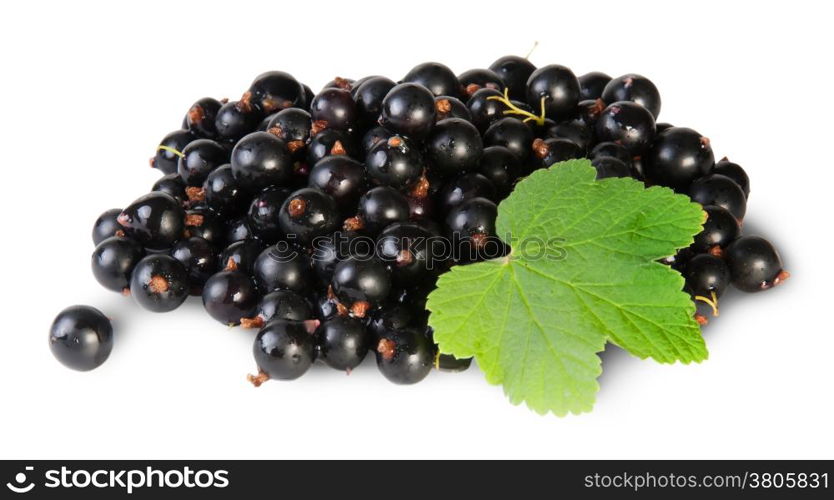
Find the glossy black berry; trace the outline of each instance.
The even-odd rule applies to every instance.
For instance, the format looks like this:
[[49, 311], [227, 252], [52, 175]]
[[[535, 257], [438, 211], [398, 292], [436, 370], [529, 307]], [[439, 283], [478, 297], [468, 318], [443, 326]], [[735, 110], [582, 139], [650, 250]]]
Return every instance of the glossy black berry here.
[[489, 179], [479, 173], [471, 172], [473, 173], [462, 174], [446, 183], [438, 196], [438, 200], [441, 210], [446, 211], [459, 204], [467, 200], [478, 197], [482, 197], [494, 201], [498, 200], [495, 186]]
[[437, 96], [435, 99], [436, 121], [440, 121], [449, 118], [459, 118], [470, 122], [472, 121], [472, 117], [466, 105], [458, 99], [450, 96]]
[[242, 100], [247, 104], [263, 111], [267, 114], [291, 107], [302, 107], [306, 100], [304, 87], [291, 75], [281, 71], [271, 71], [259, 75], [250, 86], [249, 90]]
[[221, 323], [229, 325], [238, 325], [242, 318], [252, 316], [260, 298], [254, 282], [247, 274], [232, 266], [213, 275], [205, 282], [202, 292], [202, 302], [208, 314]]
[[475, 198], [461, 202], [449, 210], [446, 216], [445, 222], [448, 238], [457, 248], [460, 260], [467, 261], [483, 255], [488, 250], [492, 258], [500, 257], [503, 250], [495, 239], [496, 234], [495, 225], [497, 214], [497, 207], [495, 203], [485, 198]]
[[497, 90], [503, 92], [504, 86], [504, 82], [498, 74], [489, 69], [471, 69], [457, 76], [463, 90], [464, 98], [468, 98], [482, 88], [487, 88]]
[[176, 241], [183, 237], [185, 226], [185, 213], [178, 201], [169, 195], [161, 192], [152, 192], [134, 201], [120, 213], [117, 220], [122, 227], [126, 235], [134, 239], [148, 249], [158, 251], [169, 249]]
[[592, 165], [597, 171], [596, 179], [600, 179], [616, 177], [630, 177], [632, 174], [631, 170], [627, 164], [617, 158], [611, 157], [599, 157], [591, 161]]
[[[337, 297], [359, 317], [364, 317], [369, 308], [379, 304], [387, 297], [391, 287], [391, 276], [387, 268], [381, 261], [371, 257], [351, 257], [336, 264], [331, 283], [333, 290]], [[362, 308], [355, 311], [355, 307]]]
[[379, 143], [387, 140], [391, 137], [398, 135], [387, 130], [381, 126], [378, 125], [371, 128], [363, 135], [361, 142], [362, 151], [366, 153]]
[[509, 92], [509, 96], [514, 99], [525, 99], [526, 95], [526, 87], [527, 81], [536, 68], [528, 59], [517, 56], [510, 55], [499, 58], [488, 67], [497, 74]]
[[431, 370], [435, 354], [435, 347], [420, 330], [410, 328], [386, 332], [386, 336], [378, 340], [376, 347], [376, 353], [377, 365], [380, 371], [389, 381], [399, 384], [414, 384], [424, 379]]
[[226, 164], [219, 167], [209, 174], [203, 186], [203, 196], [208, 207], [219, 213], [227, 215], [241, 212], [245, 207], [246, 193], [239, 185], [233, 174], [232, 169], [230, 164]]
[[580, 94], [581, 100], [587, 100], [591, 99], [595, 100], [601, 98], [604, 88], [613, 79], [608, 75], [601, 72], [590, 72], [578, 77], [578, 79], [580, 86]]
[[160, 142], [155, 155], [151, 161], [151, 165], [165, 174], [177, 173], [179, 158], [186, 146], [198, 138], [188, 130], [176, 130], [166, 135]]
[[59, 313], [51, 325], [49, 337], [50, 351], [64, 365], [69, 368], [80, 371], [89, 371], [103, 364], [111, 353], [113, 344], [113, 332], [110, 320], [98, 310], [89, 306], [76, 305], [65, 309]]
[[190, 291], [190, 285], [187, 271], [181, 262], [168, 255], [162, 254], [153, 254], [147, 256], [137, 263], [132, 274], [130, 286], [130, 293], [139, 305], [153, 312], [166, 312], [174, 310], [182, 304], [188, 296]]
[[239, 101], [234, 101], [224, 104], [218, 112], [215, 122], [218, 138], [225, 141], [236, 141], [248, 134], [255, 131], [261, 118], [261, 114], [259, 112]]
[[96, 220], [93, 226], [92, 233], [92, 240], [96, 246], [106, 239], [115, 236], [123, 236], [124, 232], [122, 226], [118, 223], [118, 218], [122, 210], [120, 209], [111, 209], [102, 213]]
[[209, 139], [198, 139], [188, 144], [182, 152], [183, 156], [179, 159], [178, 172], [183, 181], [189, 186], [201, 187], [208, 175], [219, 166], [228, 162], [228, 151], [218, 143]]
[[312, 242], [315, 238], [327, 235], [338, 228], [340, 221], [340, 215], [335, 201], [331, 196], [315, 188], [304, 188], [294, 192], [286, 199], [279, 212], [278, 220], [281, 229], [289, 240], [296, 244], [307, 245]]
[[707, 217], [702, 230], [695, 238], [692, 248], [700, 252], [717, 252], [727, 246], [740, 236], [741, 232], [741, 228], [738, 220], [728, 210], [719, 206], [709, 205], [704, 207]]
[[383, 263], [389, 267], [391, 274], [395, 281], [400, 284], [411, 284], [426, 277], [438, 264], [435, 258], [442, 259], [443, 255], [435, 256], [431, 254], [433, 239], [439, 236], [414, 223], [395, 223], [384, 229], [378, 237], [376, 244], [376, 255]]
[[305, 297], [295, 292], [287, 290], [276, 290], [265, 295], [261, 298], [251, 317], [247, 318], [241, 318], [241, 325], [246, 328], [261, 328], [270, 321], [277, 320], [303, 321], [313, 319], [314, 315], [311, 305]]
[[714, 292], [716, 298], [721, 296], [729, 285], [731, 277], [729, 268], [723, 259], [709, 254], [700, 254], [689, 260], [685, 267], [684, 277], [686, 281], [686, 289], [691, 295], [710, 298]]
[[427, 62], [416, 66], [406, 74], [402, 81], [421, 85], [429, 90], [435, 96], [439, 96], [444, 95], [456, 97], [460, 95], [461, 86], [455, 74], [446, 66], [440, 63], [432, 62]]
[[344, 130], [349, 130], [356, 126], [359, 114], [356, 108], [356, 104], [353, 99], [349, 91], [337, 88], [329, 88], [321, 91], [312, 101], [310, 110], [313, 121], [318, 122], [318, 126], [325, 128], [334, 128]]
[[283, 243], [280, 243], [266, 248], [260, 253], [253, 266], [253, 274], [260, 289], [265, 292], [270, 292], [276, 290], [290, 290], [298, 292], [305, 292], [312, 284], [313, 273], [310, 260], [307, 255]]
[[507, 116], [503, 113], [509, 108], [496, 98], [503, 98], [502, 93], [496, 90], [485, 88], [477, 91], [470, 97], [466, 104], [471, 117], [471, 121], [482, 133], [494, 122]]
[[606, 157], [612, 157], [620, 160], [627, 164], [630, 164], [632, 160], [632, 156], [626, 148], [620, 144], [613, 142], [598, 142], [591, 151], [589, 156], [592, 160], [597, 158]]
[[693, 181], [689, 189], [689, 194], [692, 200], [704, 205], [716, 205], [724, 208], [740, 221], [743, 219], [746, 212], [746, 198], [741, 188], [731, 178], [718, 174], [711, 174]]
[[509, 194], [512, 188], [522, 171], [521, 161], [512, 151], [505, 147], [501, 146], [490, 146], [485, 148], [481, 160], [480, 165], [477, 172], [487, 178], [495, 187], [498, 198], [503, 198]]
[[789, 277], [788, 273], [784, 271], [780, 255], [771, 243], [763, 238], [755, 236], [745, 236], [737, 239], [725, 249], [725, 256], [730, 268], [733, 286], [746, 292], [755, 292], [768, 289], [781, 283]]
[[229, 265], [229, 259], [233, 260], [237, 268], [247, 273], [251, 273], [256, 260], [264, 248], [264, 244], [260, 240], [253, 238], [246, 238], [234, 242], [227, 246], [221, 253], [218, 259], [219, 266], [224, 268]]
[[154, 192], [158, 191], [168, 194], [174, 198], [179, 202], [182, 203], [188, 200], [188, 196], [186, 192], [187, 186], [182, 180], [178, 173], [174, 173], [165, 175], [155, 182], [151, 189]]
[[254, 192], [269, 186], [281, 186], [286, 184], [293, 175], [293, 162], [285, 143], [274, 135], [267, 132], [254, 132], [242, 138], [234, 147], [231, 157], [232, 172], [239, 185], [246, 190]]
[[279, 215], [281, 207], [290, 194], [289, 188], [281, 188], [273, 186], [265, 189], [252, 199], [248, 213], [249, 226], [255, 236], [267, 242], [277, 241], [282, 233], [279, 222]]
[[517, 156], [520, 161], [525, 161], [530, 155], [531, 147], [534, 137], [532, 130], [518, 119], [507, 117], [496, 121], [489, 126], [484, 135], [484, 143], [488, 146], [502, 146], [508, 149]]
[[308, 186], [316, 188], [331, 196], [341, 210], [354, 210], [359, 198], [366, 188], [366, 176], [365, 167], [357, 161], [345, 155], [325, 156], [311, 169], [308, 179]]
[[129, 292], [130, 278], [134, 268], [144, 255], [144, 249], [132, 239], [115, 236], [101, 241], [96, 247], [91, 258], [91, 267], [96, 280], [107, 289], [118, 292]]
[[[397, 189], [407, 190], [419, 180], [426, 165], [424, 158], [419, 148], [414, 145], [412, 141], [396, 134], [384, 141], [380, 141], [368, 151], [365, 162], [365, 166], [370, 182], [376, 185], [389, 186]], [[438, 126], [433, 133], [437, 132]]]
[[184, 237], [200, 237], [215, 245], [220, 245], [225, 243], [225, 226], [222, 218], [215, 212], [202, 204], [186, 210]]
[[580, 85], [574, 73], [566, 67], [554, 64], [542, 67], [532, 73], [527, 82], [526, 102], [535, 109], [539, 109], [542, 98], [544, 98], [544, 107], [547, 117], [557, 120], [569, 117], [580, 100]]
[[259, 331], [254, 342], [253, 351], [254, 357], [260, 373], [254, 376], [250, 375], [249, 380], [257, 387], [267, 380], [290, 380], [298, 378], [308, 370], [314, 361], [316, 348], [313, 332], [316, 325], [315, 321], [300, 322], [296, 321], [276, 320], [269, 323]]
[[202, 288], [210, 276], [216, 272], [218, 265], [218, 250], [213, 245], [203, 238], [199, 237], [192, 237], [176, 243], [171, 252], [171, 256], [182, 263], [188, 274], [192, 295], [198, 295], [202, 292]]
[[[434, 95], [424, 86], [413, 83], [403, 83], [392, 88], [383, 100], [380, 124], [384, 127], [396, 133], [420, 139], [425, 138], [431, 131], [434, 125], [436, 112], [435, 108]], [[445, 92], [439, 95], [449, 95]]]
[[601, 142], [614, 142], [625, 147], [632, 156], [638, 155], [650, 146], [655, 136], [655, 123], [653, 115], [645, 108], [633, 102], [624, 101], [614, 103], [605, 108], [597, 120], [595, 128], [597, 139]]
[[376, 76], [368, 79], [363, 82], [355, 89], [353, 93], [359, 118], [362, 124], [367, 125], [376, 124], [382, 110], [382, 104], [383, 100], [390, 90], [397, 85], [394, 81], [382, 76]]
[[218, 112], [222, 105], [219, 101], [213, 98], [206, 97], [195, 102], [189, 109], [186, 115], [186, 123], [189, 130], [193, 133], [201, 137], [208, 138], [213, 138], [216, 134], [215, 120]]
[[636, 74], [628, 74], [612, 79], [605, 87], [601, 96], [602, 100], [609, 104], [620, 101], [629, 101], [637, 103], [649, 110], [656, 119], [660, 112], [661, 108], [661, 100], [659, 92], [656, 86], [646, 77]]
[[231, 220], [226, 224], [225, 231], [225, 241], [228, 243], [232, 243], [250, 238], [254, 238], [256, 237], [249, 225], [248, 216], [243, 216]]
[[395, 189], [387, 186], [381, 186], [369, 190], [361, 197], [358, 206], [358, 221], [346, 220], [346, 228], [350, 229], [355, 223], [359, 226], [354, 228], [365, 230], [373, 235], [389, 224], [408, 220], [410, 211], [409, 204], [405, 196]]
[[312, 117], [307, 111], [297, 108], [287, 108], [273, 115], [266, 127], [266, 131], [276, 136], [281, 139], [287, 144], [287, 148], [294, 156], [304, 151], [311, 137], [312, 123]]
[[557, 138], [549, 138], [545, 139], [534, 139], [531, 149], [533, 153], [531, 157], [533, 165], [539, 168], [548, 168], [556, 163], [568, 160], [582, 157], [584, 152], [581, 147], [572, 141], [567, 139]]
[[660, 133], [646, 156], [645, 171], [646, 177], [653, 182], [679, 190], [686, 190], [694, 180], [707, 174], [714, 165], [714, 155], [708, 139], [694, 130], [683, 127], [672, 127]]
[[427, 139], [426, 144], [427, 155], [434, 172], [444, 176], [454, 175], [477, 168], [483, 152], [483, 141], [477, 128], [469, 122], [458, 118], [449, 118], [438, 122]]
[[325, 157], [332, 155], [346, 155], [356, 158], [357, 154], [357, 150], [353, 138], [349, 136], [347, 132], [336, 129], [325, 129], [318, 132], [312, 137], [307, 149], [307, 153], [306, 160], [309, 165], [314, 165]]
[[339, 370], [349, 372], [361, 364], [365, 357], [371, 345], [371, 337], [362, 321], [354, 318], [342, 316], [336, 316], [321, 323], [316, 332], [321, 359], [330, 367]]
[[724, 158], [716, 163], [710, 173], [723, 175], [735, 181], [741, 188], [745, 195], [745, 197], [748, 197], [750, 192], [750, 181], [748, 175], [741, 166]]
[[465, 358], [459, 359], [452, 355], [440, 353], [436, 357], [434, 364], [435, 368], [441, 371], [452, 372], [461, 372], [466, 370], [471, 366], [472, 358]]

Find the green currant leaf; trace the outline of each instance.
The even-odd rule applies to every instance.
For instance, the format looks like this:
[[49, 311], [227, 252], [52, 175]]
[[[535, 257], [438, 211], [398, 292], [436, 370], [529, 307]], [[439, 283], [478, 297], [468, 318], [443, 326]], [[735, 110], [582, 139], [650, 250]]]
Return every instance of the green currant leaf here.
[[683, 276], [656, 261], [692, 243], [705, 218], [700, 206], [664, 187], [647, 187], [634, 179], [614, 178], [595, 181], [595, 170], [587, 160], [571, 160], [534, 173], [517, 185], [513, 193], [498, 206], [497, 234], [513, 248], [506, 258], [457, 267], [442, 276], [429, 298], [430, 321], [441, 351], [460, 357], [475, 357], [490, 384], [501, 384], [513, 404], [524, 402], [536, 412], [562, 415], [592, 410], [602, 368], [598, 353], [611, 341], [641, 358], [650, 357], [663, 363], [702, 361], [708, 355], [699, 327], [693, 317], [696, 307], [683, 289]]

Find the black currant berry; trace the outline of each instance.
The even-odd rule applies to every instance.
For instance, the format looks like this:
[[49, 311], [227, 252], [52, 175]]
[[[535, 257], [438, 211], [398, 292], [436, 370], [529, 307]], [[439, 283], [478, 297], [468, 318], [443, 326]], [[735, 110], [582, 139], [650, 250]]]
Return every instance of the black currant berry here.
[[357, 202], [366, 187], [365, 167], [359, 162], [347, 156], [341, 155], [323, 157], [311, 170], [308, 179], [309, 186], [320, 190], [332, 197], [341, 210], [354, 210]]
[[649, 110], [656, 119], [660, 112], [661, 106], [661, 100], [659, 92], [656, 86], [647, 78], [643, 76], [635, 74], [628, 74], [612, 79], [605, 87], [601, 96], [602, 100], [609, 104], [620, 101], [630, 101], [638, 104]]
[[183, 237], [185, 226], [185, 213], [178, 201], [169, 195], [161, 192], [153, 192], [136, 200], [121, 212], [117, 219], [126, 235], [134, 239], [148, 249], [155, 251], [161, 251], [169, 249], [176, 241]]
[[253, 274], [260, 289], [264, 292], [269, 292], [277, 290], [290, 290], [298, 292], [305, 292], [312, 285], [312, 269], [310, 259], [298, 250], [281, 243], [263, 249], [253, 265]]
[[534, 139], [534, 135], [530, 127], [515, 118], [507, 117], [498, 120], [491, 124], [484, 133], [484, 143], [489, 146], [502, 146], [508, 149], [517, 156], [519, 160], [523, 162], [530, 156], [531, 146]]
[[139, 305], [153, 312], [166, 312], [174, 310], [182, 304], [189, 295], [190, 287], [187, 271], [181, 262], [168, 255], [162, 254], [153, 254], [147, 256], [137, 263], [132, 274], [130, 286], [130, 293]]
[[247, 274], [237, 269], [232, 260], [226, 269], [213, 275], [206, 281], [202, 291], [202, 302], [208, 314], [221, 323], [229, 325], [240, 325], [241, 318], [248, 317], [252, 315], [259, 301], [259, 297], [255, 283]]
[[746, 210], [746, 198], [741, 187], [728, 177], [718, 174], [711, 174], [696, 180], [692, 183], [689, 189], [689, 194], [692, 200], [704, 205], [716, 205], [724, 208], [730, 212], [739, 221], [743, 220]]
[[250, 106], [238, 101], [225, 103], [218, 112], [215, 122], [218, 138], [227, 141], [235, 142], [244, 136], [255, 131], [261, 118], [261, 114]]
[[382, 110], [382, 104], [383, 100], [390, 90], [397, 85], [394, 81], [382, 76], [375, 76], [367, 79], [354, 89], [354, 97], [359, 118], [362, 124], [367, 125], [371, 125], [376, 123]]
[[[494, 202], [484, 198], [474, 198], [465, 201], [453, 207], [448, 211], [445, 221], [448, 238], [457, 246], [460, 254], [459, 258], [464, 261], [470, 260], [476, 256], [481, 256], [488, 246], [488, 242], [496, 237], [495, 224], [498, 210]], [[492, 253], [500, 253], [498, 249], [488, 249]], [[493, 259], [501, 255], [491, 255]]]
[[630, 177], [632, 174], [631, 170], [627, 164], [617, 158], [611, 157], [599, 157], [591, 161], [592, 165], [597, 171], [596, 179], [600, 179], [616, 177]]
[[106, 239], [97, 245], [91, 257], [91, 267], [96, 280], [104, 287], [110, 290], [123, 293], [129, 293], [130, 279], [134, 268], [144, 255], [144, 249], [132, 239], [114, 236]]
[[200, 237], [215, 245], [220, 245], [225, 243], [225, 227], [222, 218], [215, 212], [203, 205], [199, 205], [186, 211], [184, 237]]
[[207, 206], [213, 210], [222, 214], [239, 213], [245, 206], [246, 197], [244, 192], [234, 177], [230, 163], [219, 167], [209, 174], [203, 186], [203, 195]]
[[601, 98], [604, 88], [612, 79], [609, 75], [601, 72], [590, 72], [579, 77], [578, 78], [580, 86], [580, 96], [582, 100], [595, 100]]
[[186, 115], [186, 123], [189, 130], [193, 133], [204, 138], [214, 138], [217, 132], [215, 125], [216, 116], [222, 105], [219, 101], [213, 98], [206, 97], [195, 102], [189, 109]]
[[371, 345], [371, 337], [362, 321], [351, 317], [336, 316], [321, 323], [316, 332], [321, 358], [330, 367], [339, 370], [349, 372], [361, 364], [365, 357]]
[[472, 358], [467, 358], [459, 359], [452, 355], [440, 353], [435, 357], [434, 367], [441, 371], [452, 372], [462, 372], [466, 370], [471, 366]]
[[483, 88], [487, 88], [497, 90], [503, 92], [504, 86], [504, 82], [498, 74], [489, 69], [471, 69], [457, 76], [464, 93], [464, 97], [468, 99], [472, 95], [479, 90]]
[[502, 146], [489, 146], [484, 149], [478, 172], [491, 181], [496, 190], [497, 198], [502, 199], [508, 195], [522, 171], [521, 162], [515, 154], [507, 148]]
[[713, 255], [707, 254], [700, 254], [688, 261], [685, 267], [684, 277], [686, 281], [686, 289], [691, 295], [702, 298], [711, 299], [706, 303], [713, 302], [723, 294], [730, 283], [730, 271], [724, 260]]
[[[425, 138], [430, 133], [435, 121], [435, 108], [434, 95], [424, 86], [413, 83], [403, 83], [392, 88], [383, 100], [380, 121], [382, 126], [396, 133], [420, 139]], [[449, 95], [446, 91], [438, 95]]]
[[254, 357], [259, 370], [258, 375], [248, 375], [249, 381], [257, 387], [267, 380], [290, 380], [298, 378], [308, 370], [314, 361], [316, 348], [313, 334], [319, 321], [311, 320], [301, 322], [297, 321], [276, 320], [269, 323], [259, 331], [254, 342], [253, 351]]
[[151, 160], [151, 166], [166, 174], [176, 173], [178, 168], [178, 162], [181, 155], [186, 146], [198, 138], [188, 130], [177, 130], [166, 135], [160, 142], [155, 155]]
[[201, 187], [210, 173], [219, 166], [228, 162], [228, 153], [226, 149], [218, 143], [209, 139], [198, 139], [188, 144], [182, 152], [183, 156], [179, 159], [178, 168], [178, 173], [187, 186]]
[[53, 354], [61, 363], [69, 368], [80, 371], [89, 371], [103, 364], [111, 353], [113, 344], [113, 332], [110, 320], [98, 310], [89, 306], [76, 305], [65, 309], [59, 313], [51, 325], [49, 339], [50, 349]]
[[260, 300], [251, 318], [241, 318], [241, 325], [245, 328], [261, 328], [269, 322], [275, 320], [303, 321], [313, 319], [314, 315], [312, 308], [308, 300], [298, 293], [287, 290], [278, 290], [265, 294]]
[[614, 142], [625, 147], [633, 157], [637, 155], [650, 146], [655, 136], [655, 124], [653, 115], [645, 108], [633, 102], [624, 101], [611, 104], [604, 109], [597, 120], [595, 128], [597, 138], [599, 142]]
[[249, 90], [241, 100], [245, 105], [254, 107], [261, 110], [267, 114], [291, 107], [303, 107], [306, 101], [304, 88], [292, 75], [281, 71], [271, 71], [259, 75], [250, 86]]
[[435, 172], [443, 176], [453, 175], [477, 168], [483, 152], [483, 142], [478, 129], [469, 122], [458, 118], [449, 118], [438, 122], [427, 139], [426, 144], [427, 155]]
[[246, 238], [234, 242], [224, 249], [218, 260], [218, 264], [226, 268], [230, 259], [234, 261], [237, 268], [247, 273], [251, 274], [255, 261], [263, 250], [264, 246], [260, 240], [252, 238]]
[[472, 121], [472, 117], [466, 105], [458, 99], [450, 96], [437, 96], [435, 99], [436, 121], [440, 121], [449, 118], [459, 118], [470, 122]]
[[485, 88], [477, 91], [469, 99], [466, 104], [471, 117], [471, 122], [483, 133], [494, 122], [506, 116], [504, 112], [508, 110], [507, 106], [498, 99], [503, 99], [503, 94], [497, 90]]
[[424, 379], [431, 370], [435, 354], [435, 347], [421, 331], [410, 328], [386, 332], [388, 333], [378, 341], [376, 348], [376, 356], [378, 368], [385, 377], [392, 382], [399, 384], [414, 384]]
[[324, 129], [315, 133], [312, 138], [307, 148], [307, 153], [306, 160], [309, 165], [314, 165], [324, 158], [331, 155], [345, 155], [356, 158], [357, 152], [353, 139], [344, 131], [336, 129]]
[[152, 192], [163, 192], [175, 198], [178, 202], [182, 203], [188, 200], [188, 196], [186, 192], [187, 186], [182, 180], [178, 173], [174, 173], [165, 175], [155, 182], [151, 189]]
[[626, 148], [620, 144], [613, 142], [600, 142], [592, 149], [589, 156], [592, 160], [597, 158], [606, 157], [612, 157], [618, 159], [627, 164], [630, 164], [632, 160], [632, 156]]
[[124, 236], [123, 228], [118, 222], [118, 218], [122, 210], [120, 209], [111, 209], [102, 213], [96, 220], [93, 226], [92, 234], [92, 238], [95, 245], [99, 245], [104, 240], [114, 236]]
[[406, 74], [402, 81], [421, 85], [429, 90], [435, 96], [439, 96], [444, 95], [456, 97], [460, 95], [461, 86], [455, 74], [446, 66], [440, 63], [432, 62], [427, 62], [416, 66]]
[[645, 171], [646, 177], [654, 183], [680, 190], [686, 190], [694, 180], [707, 174], [714, 165], [714, 155], [708, 139], [692, 129], [681, 127], [672, 127], [660, 133], [646, 156]]
[[387, 140], [395, 135], [397, 135], [387, 130], [381, 126], [378, 125], [371, 128], [363, 135], [361, 142], [362, 150], [366, 153], [379, 143]]
[[227, 243], [232, 243], [244, 240], [250, 238], [256, 238], [255, 234], [249, 226], [248, 216], [243, 216], [229, 221], [226, 225], [225, 232], [225, 239]]
[[[418, 147], [414, 146], [410, 140], [398, 135], [394, 135], [386, 140], [379, 142], [368, 151], [365, 162], [365, 167], [370, 180], [374, 185], [390, 186], [396, 189], [407, 190], [419, 180], [426, 164]], [[437, 127], [432, 134], [437, 133]]]
[[409, 203], [405, 196], [395, 189], [387, 186], [381, 186], [369, 190], [360, 198], [358, 206], [358, 216], [345, 221], [345, 230], [363, 230], [374, 235], [387, 225], [408, 220], [410, 213]]
[[356, 104], [353, 99], [349, 91], [337, 88], [328, 88], [321, 91], [313, 100], [311, 104], [311, 115], [314, 122], [316, 122], [318, 127], [325, 128], [332, 128], [344, 130], [351, 130], [357, 123], [359, 114], [356, 108]]
[[242, 138], [234, 147], [231, 157], [232, 172], [239, 185], [244, 189], [252, 192], [256, 192], [266, 187], [275, 185], [280, 186], [285, 185], [293, 175], [293, 162], [285, 143], [275, 135], [265, 132], [254, 132]]
[[742, 189], [746, 197], [748, 197], [750, 192], [750, 182], [747, 174], [742, 167], [735, 163], [731, 162], [726, 158], [724, 158], [715, 164], [711, 172], [711, 173], [723, 175], [735, 181]]
[[569, 68], [555, 64], [542, 67], [532, 73], [527, 81], [526, 102], [537, 110], [543, 98], [547, 117], [557, 120], [569, 117], [580, 100], [580, 85], [575, 75]]
[[265, 189], [253, 198], [249, 208], [248, 215], [249, 226], [255, 235], [264, 241], [270, 242], [278, 240], [282, 233], [279, 223], [279, 215], [281, 207], [290, 194], [289, 188], [281, 188], [273, 186]]
[[396, 223], [386, 227], [379, 236], [376, 243], [376, 255], [383, 263], [389, 267], [391, 274], [395, 281], [401, 284], [411, 284], [426, 277], [437, 263], [434, 259], [443, 257], [430, 255], [432, 248], [432, 239], [439, 236], [414, 223]]
[[312, 188], [304, 188], [294, 192], [286, 199], [279, 212], [278, 220], [281, 229], [290, 241], [297, 244], [308, 245], [316, 238], [331, 233], [338, 227], [340, 220], [338, 208], [333, 198], [320, 190]]
[[570, 140], [576, 144], [586, 153], [592, 144], [595, 138], [593, 128], [587, 124], [585, 120], [577, 118], [558, 123], [548, 128], [547, 133], [547, 137], [561, 138]]
[[307, 111], [297, 108], [287, 108], [273, 115], [266, 126], [265, 130], [283, 140], [286, 144], [289, 151], [293, 156], [297, 156], [303, 152], [307, 145], [311, 137], [312, 132], [312, 117]]
[[374, 257], [351, 257], [336, 264], [331, 283], [333, 291], [339, 300], [350, 308], [352, 314], [357, 317], [364, 317], [370, 308], [379, 304], [386, 298], [391, 288], [391, 276], [385, 265]]
[[790, 276], [783, 268], [781, 258], [772, 244], [763, 238], [754, 236], [745, 236], [737, 239], [726, 248], [725, 256], [731, 272], [732, 282], [735, 287], [746, 292], [755, 292], [765, 290], [781, 284]]
[[202, 293], [203, 286], [211, 275], [215, 273], [218, 266], [218, 251], [213, 245], [203, 238], [199, 237], [192, 237], [176, 243], [171, 252], [171, 256], [182, 263], [188, 274], [192, 295], [198, 295]]
[[692, 248], [699, 252], [721, 253], [721, 249], [725, 248], [737, 238], [740, 236], [741, 228], [738, 219], [731, 213], [723, 207], [711, 205], [708, 205], [703, 208], [707, 215], [707, 219], [704, 223], [703, 230], [696, 236]]
[[439, 194], [438, 201], [441, 210], [446, 211], [459, 204], [467, 200], [478, 197], [482, 197], [492, 201], [497, 199], [496, 189], [492, 182], [484, 176], [474, 172], [461, 175], [446, 183]]
[[583, 149], [571, 140], [559, 138], [549, 138], [547, 139], [535, 139], [532, 143], [531, 149], [533, 153], [532, 158], [534, 166], [541, 168], [548, 168], [556, 163], [572, 159], [583, 157]]
[[527, 81], [536, 68], [528, 59], [517, 56], [510, 55], [499, 58], [489, 66], [489, 69], [496, 73], [501, 79], [508, 91], [511, 98], [518, 99], [524, 99], [526, 96], [526, 87]]

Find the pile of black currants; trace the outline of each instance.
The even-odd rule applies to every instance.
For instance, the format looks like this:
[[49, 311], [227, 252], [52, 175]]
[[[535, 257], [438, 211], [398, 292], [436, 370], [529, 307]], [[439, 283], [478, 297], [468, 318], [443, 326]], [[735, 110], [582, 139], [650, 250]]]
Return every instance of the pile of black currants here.
[[[632, 177], [651, 185], [668, 186], [702, 204], [708, 217], [693, 245], [664, 261], [682, 272], [692, 298], [718, 312], [718, 298], [731, 283], [748, 293], [773, 287], [788, 278], [775, 248], [763, 238], [740, 235], [750, 188], [745, 170], [726, 159], [715, 162], [710, 141], [695, 130], [655, 122], [662, 104], [653, 82], [635, 73], [615, 78], [596, 72], [577, 77], [567, 68], [556, 64], [537, 68], [523, 57], [501, 57], [487, 69], [475, 69], [456, 75], [442, 63], [420, 63], [399, 82], [378, 75], [355, 80], [336, 78], [316, 94], [287, 73], [274, 71], [259, 75], [238, 101], [201, 98], [190, 107], [180, 128], [163, 137], [150, 164], [164, 174], [148, 193], [124, 208], [105, 211], [94, 224], [92, 266], [95, 277], [105, 288], [132, 296], [142, 307], [155, 312], [173, 311], [191, 295], [201, 296], [206, 311], [221, 323], [257, 330], [253, 351], [258, 371], [248, 379], [257, 386], [269, 379], [295, 379], [317, 360], [348, 373], [374, 351], [380, 372], [392, 382], [407, 384], [421, 381], [432, 369], [465, 370], [471, 362], [437, 353], [425, 305], [439, 275], [453, 266], [506, 255], [508, 247], [495, 237], [496, 204], [509, 195], [517, 181], [536, 170], [570, 158], [590, 157], [599, 177]], [[53, 325], [50, 339], [53, 353], [71, 368], [87, 370], [102, 364], [112, 348], [111, 323], [93, 308], [78, 306], [63, 311]]]

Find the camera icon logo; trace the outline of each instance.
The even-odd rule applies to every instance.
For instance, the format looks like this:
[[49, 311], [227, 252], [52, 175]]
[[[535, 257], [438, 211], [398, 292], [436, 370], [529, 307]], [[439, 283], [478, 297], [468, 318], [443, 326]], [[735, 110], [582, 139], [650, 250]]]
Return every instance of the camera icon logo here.
[[[7, 488], [13, 492], [18, 494], [22, 494], [30, 492], [35, 486], [35, 484], [31, 482], [27, 482], [27, 476], [25, 472], [20, 472], [15, 475], [14, 479], [14, 483], [10, 482], [6, 484]], [[24, 471], [29, 472], [35, 469], [31, 466], [26, 466]]]

